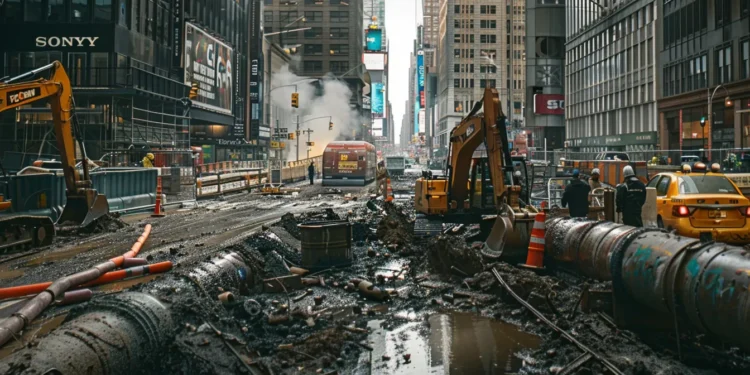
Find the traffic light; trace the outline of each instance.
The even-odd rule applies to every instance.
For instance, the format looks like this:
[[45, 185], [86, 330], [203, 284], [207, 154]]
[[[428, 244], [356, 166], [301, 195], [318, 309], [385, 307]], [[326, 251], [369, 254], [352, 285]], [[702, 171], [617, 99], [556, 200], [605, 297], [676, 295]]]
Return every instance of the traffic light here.
[[292, 133], [288, 133], [288, 139], [290, 140], [294, 140], [296, 139], [296, 135], [293, 131]]
[[700, 120], [700, 123], [701, 127], [704, 127], [706, 123], [706, 117], [704, 116], [702, 116]]
[[190, 91], [188, 97], [191, 100], [193, 100], [197, 98], [198, 97], [199, 87], [199, 83], [197, 82], [192, 82]]
[[315, 146], [315, 142], [306, 142], [307, 146], [313, 147]]
[[295, 93], [297, 92], [291, 94], [291, 104], [293, 108], [299, 108], [299, 93]]
[[333, 125], [335, 125], [331, 122], [329, 122], [329, 131], [333, 129]]

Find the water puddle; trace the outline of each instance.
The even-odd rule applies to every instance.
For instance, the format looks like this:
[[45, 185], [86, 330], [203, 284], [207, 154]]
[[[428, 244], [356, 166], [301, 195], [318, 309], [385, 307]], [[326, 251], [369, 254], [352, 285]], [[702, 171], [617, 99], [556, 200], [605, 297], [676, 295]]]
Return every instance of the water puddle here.
[[[514, 325], [468, 313], [449, 312], [442, 314], [436, 314], [428, 317], [429, 327], [421, 322], [413, 322], [402, 325], [392, 330], [384, 330], [380, 326], [383, 320], [371, 321], [369, 327], [372, 332], [368, 340], [374, 351], [362, 353], [358, 374], [382, 373], [395, 374], [510, 374], [515, 373], [521, 368], [523, 360], [517, 353], [522, 350], [538, 348], [541, 340], [536, 336], [522, 332]], [[410, 355], [408, 363], [404, 357], [405, 353]], [[383, 361], [384, 355], [390, 358]]]

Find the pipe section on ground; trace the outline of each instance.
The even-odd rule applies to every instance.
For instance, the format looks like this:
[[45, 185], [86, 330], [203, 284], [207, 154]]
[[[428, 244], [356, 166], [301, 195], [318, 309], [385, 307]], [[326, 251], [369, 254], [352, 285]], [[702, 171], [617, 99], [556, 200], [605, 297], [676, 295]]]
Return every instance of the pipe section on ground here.
[[562, 267], [573, 269], [586, 276], [600, 280], [612, 280], [616, 295], [623, 292], [634, 301], [664, 315], [664, 319], [672, 320], [674, 315], [699, 330], [712, 335], [726, 342], [737, 345], [746, 350], [750, 350], [750, 261], [750, 254], [743, 248], [719, 243], [707, 242], [668, 233], [664, 230], [637, 228], [615, 223], [566, 218], [558, 218], [546, 221], [546, 254], [550, 261]]

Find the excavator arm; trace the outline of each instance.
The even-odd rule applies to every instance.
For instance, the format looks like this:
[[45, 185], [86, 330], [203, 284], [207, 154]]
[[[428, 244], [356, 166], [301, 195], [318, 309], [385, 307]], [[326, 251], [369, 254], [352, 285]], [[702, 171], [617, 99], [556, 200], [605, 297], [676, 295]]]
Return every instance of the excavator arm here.
[[505, 166], [511, 166], [505, 122], [505, 116], [502, 111], [498, 91], [493, 88], [486, 88], [481, 104], [484, 110], [483, 115], [476, 115], [480, 107], [476, 106], [468, 116], [456, 127], [451, 132], [451, 149], [449, 169], [449, 197], [452, 205], [462, 205], [467, 198], [468, 190], [467, 184], [473, 153], [482, 142], [486, 143], [491, 178], [494, 189], [494, 203], [499, 210], [504, 202], [503, 195], [506, 195]]
[[[73, 105], [72, 89], [69, 78], [62, 65], [59, 61], [55, 62], [7, 80], [0, 82], [0, 112], [36, 102], [42, 100], [47, 100], [51, 107], [54, 128], [66, 185], [66, 205], [58, 221], [59, 223], [72, 222], [84, 226], [109, 212], [109, 207], [105, 197], [94, 190], [88, 172], [88, 160], [83, 161], [83, 177], [76, 168], [75, 148], [73, 132], [74, 118], [72, 109]], [[26, 81], [44, 72], [49, 72], [49, 78], [41, 78], [30, 81]], [[81, 145], [83, 151], [85, 160], [85, 148]]]

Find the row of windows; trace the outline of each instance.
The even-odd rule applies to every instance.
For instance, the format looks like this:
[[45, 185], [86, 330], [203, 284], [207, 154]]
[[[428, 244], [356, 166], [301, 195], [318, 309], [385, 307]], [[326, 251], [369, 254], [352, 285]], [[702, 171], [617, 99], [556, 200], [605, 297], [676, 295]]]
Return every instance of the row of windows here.
[[[474, 79], [454, 79], [454, 88], [474, 88]], [[496, 79], [479, 79], [479, 87], [484, 89], [487, 84], [491, 88], [496, 88]]]
[[[459, 14], [474, 14], [475, 9], [474, 5], [454, 5], [454, 13]], [[493, 5], [480, 5], [480, 14], [497, 14], [497, 6]]]
[[[299, 17], [304, 17], [304, 22], [323, 22], [324, 20], [323, 16], [324, 12], [320, 11], [305, 11], [303, 15], [298, 15], [298, 11], [278, 11], [278, 21], [282, 22], [282, 23], [295, 21]], [[349, 11], [329, 11], [329, 22], [349, 22]], [[264, 22], [274, 22], [274, 11], [264, 11]]]
[[[655, 131], [657, 126], [655, 116], [656, 110], [654, 102], [605, 112], [600, 112], [592, 113], [584, 117], [566, 119], [566, 126], [569, 139], [585, 138], [585, 137], [633, 133], [649, 131]], [[566, 114], [568, 113], [570, 108], [566, 106]]]
[[[663, 70], [663, 95], [666, 97], [708, 87], [708, 76], [707, 55], [704, 54], [679, 63], [665, 66]], [[715, 64], [714, 77], [716, 84], [727, 83], [735, 80], [733, 65], [735, 61], [733, 57], [733, 49], [730, 44], [716, 49], [713, 54], [713, 60]], [[739, 69], [739, 79], [745, 79], [750, 78], [750, 40], [740, 41]]]
[[669, 14], [664, 17], [664, 45], [668, 46], [692, 34], [706, 29], [707, 25], [707, 0], [698, 0], [689, 4], [673, 13]]
[[[475, 39], [475, 34], [454, 34], [454, 43], [474, 43]], [[484, 44], [493, 43], [497, 43], [497, 34], [479, 34], [480, 43]], [[507, 43], [510, 44], [510, 36], [507, 36]], [[521, 39], [518, 39], [519, 43]]]
[[[344, 5], [348, 6], [350, 0], [304, 0], [305, 5], [324, 5], [326, 2], [330, 5]], [[296, 1], [284, 0], [264, 0], [264, 5], [274, 5], [275, 2], [277, 6], [278, 5], [292, 5], [296, 4]]]
[[7, 22], [74, 22], [86, 23], [91, 22], [112, 22], [112, 0], [6, 0], [4, 6], [0, 6], [2, 13], [1, 19]]
[[[329, 32], [328, 34], [331, 39], [349, 39], [349, 28], [333, 27], [329, 28]], [[320, 27], [312, 27], [304, 31], [303, 36], [305, 38], [321, 38], [324, 32], [324, 28]], [[284, 39], [294, 39], [298, 37], [298, 32], [291, 33], [285, 34]], [[269, 27], [264, 27], [264, 31], [267, 33], [273, 32], [273, 28]]]
[[[349, 44], [332, 44], [329, 49], [328, 54], [334, 56], [345, 56], [349, 54]], [[323, 55], [323, 44], [305, 44], [303, 49], [305, 55]]]
[[[305, 73], [320, 73], [324, 72], [323, 67], [323, 61], [311, 60], [304, 60], [303, 63], [303, 69]], [[329, 61], [330, 67], [329, 71], [333, 72], [342, 73], [346, 72], [350, 69], [348, 61]]]
[[[655, 19], [656, 15], [653, 3], [651, 3], [634, 12], [622, 20], [616, 23], [595, 37], [590, 39], [585, 43], [580, 46], [578, 51], [573, 51], [573, 58], [577, 60], [581, 56], [590, 53], [630, 34], [643, 27], [652, 23]], [[568, 12], [574, 12], [572, 9]]]
[[[454, 19], [454, 28], [459, 29], [474, 29], [474, 19]], [[497, 20], [480, 20], [480, 28], [485, 29], [497, 29]]]

